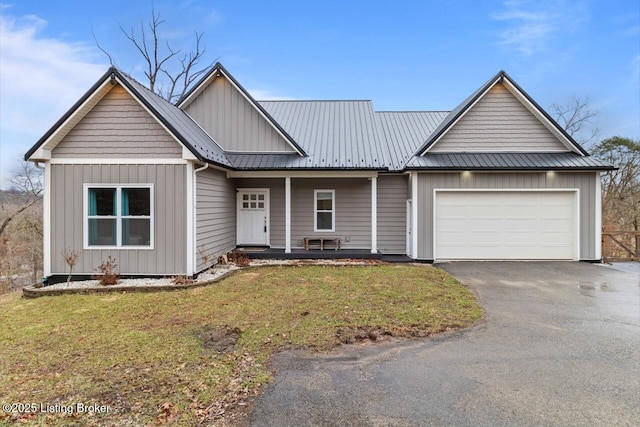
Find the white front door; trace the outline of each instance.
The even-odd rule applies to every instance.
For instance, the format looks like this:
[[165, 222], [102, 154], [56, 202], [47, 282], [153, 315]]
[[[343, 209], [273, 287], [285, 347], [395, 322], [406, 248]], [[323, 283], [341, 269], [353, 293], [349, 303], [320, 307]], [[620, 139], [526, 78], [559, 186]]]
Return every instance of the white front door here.
[[269, 189], [239, 189], [237, 195], [237, 245], [269, 246]]

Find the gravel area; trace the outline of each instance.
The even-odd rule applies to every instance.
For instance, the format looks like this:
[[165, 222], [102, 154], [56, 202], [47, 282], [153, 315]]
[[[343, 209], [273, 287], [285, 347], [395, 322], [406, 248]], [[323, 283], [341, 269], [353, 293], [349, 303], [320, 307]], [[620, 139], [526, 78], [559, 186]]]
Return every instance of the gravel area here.
[[[287, 265], [358, 265], [373, 264], [370, 260], [317, 260], [254, 260], [250, 262], [250, 266]], [[177, 286], [173, 283], [171, 278], [136, 278], [134, 279], [121, 279], [117, 285], [108, 286], [111, 289], [123, 289], [135, 287], [172, 287]], [[232, 271], [240, 269], [237, 265], [230, 264], [216, 266], [206, 272], [199, 274], [193, 283], [202, 283], [214, 280]], [[50, 290], [71, 289], [102, 288], [98, 280], [88, 280], [84, 281], [74, 281], [68, 284], [65, 282], [47, 286], [44, 289]]]

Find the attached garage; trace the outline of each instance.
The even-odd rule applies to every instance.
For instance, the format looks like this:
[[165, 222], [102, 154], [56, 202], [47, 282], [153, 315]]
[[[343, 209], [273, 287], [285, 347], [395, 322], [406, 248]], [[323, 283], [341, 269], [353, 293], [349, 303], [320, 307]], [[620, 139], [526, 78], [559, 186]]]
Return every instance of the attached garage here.
[[439, 260], [465, 259], [469, 260], [514, 259], [537, 260], [556, 259], [579, 260], [579, 239], [578, 190], [519, 190], [511, 191], [489, 190], [434, 190], [434, 259]]

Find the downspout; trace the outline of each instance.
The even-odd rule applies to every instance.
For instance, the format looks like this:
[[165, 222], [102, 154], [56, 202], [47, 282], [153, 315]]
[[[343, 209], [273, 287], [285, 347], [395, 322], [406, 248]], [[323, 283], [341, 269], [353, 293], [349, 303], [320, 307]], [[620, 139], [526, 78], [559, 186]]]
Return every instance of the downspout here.
[[192, 251], [193, 255], [193, 267], [192, 265], [194, 275], [197, 274], [197, 237], [196, 232], [197, 228], [196, 221], [197, 217], [196, 213], [197, 201], [197, 183], [196, 174], [209, 168], [209, 163], [205, 163], [204, 166], [193, 170], [193, 186], [192, 184], [193, 192], [192, 222], [192, 237], [193, 247], [189, 249]]

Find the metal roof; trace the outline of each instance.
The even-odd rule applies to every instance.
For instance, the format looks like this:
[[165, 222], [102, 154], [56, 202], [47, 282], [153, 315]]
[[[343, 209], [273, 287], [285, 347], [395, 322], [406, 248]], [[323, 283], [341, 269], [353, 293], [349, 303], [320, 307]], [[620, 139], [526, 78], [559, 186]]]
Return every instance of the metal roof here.
[[392, 162], [390, 168], [394, 170], [401, 170], [406, 162], [414, 155], [420, 145], [424, 142], [443, 119], [450, 113], [446, 111], [424, 111], [390, 112], [375, 112], [376, 118], [379, 124], [381, 133], [380, 137], [388, 148], [390, 152]]
[[571, 152], [565, 153], [447, 153], [429, 154], [413, 157], [406, 165], [406, 169], [451, 170], [576, 170], [607, 170], [616, 169], [611, 164], [594, 157], [584, 156]]
[[[353, 168], [370, 169], [386, 169], [391, 164], [389, 149], [379, 138], [379, 131], [371, 101], [259, 101], [260, 105], [277, 121], [298, 144], [303, 147], [309, 158], [289, 162], [300, 167], [349, 169]], [[269, 156], [274, 162], [280, 157]], [[271, 167], [268, 162], [264, 167]]]

